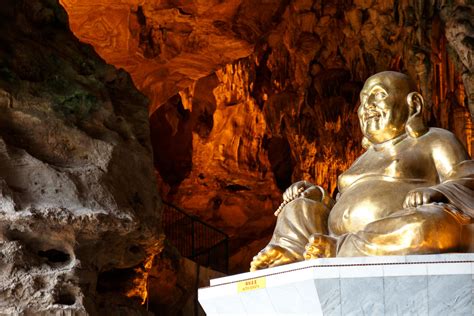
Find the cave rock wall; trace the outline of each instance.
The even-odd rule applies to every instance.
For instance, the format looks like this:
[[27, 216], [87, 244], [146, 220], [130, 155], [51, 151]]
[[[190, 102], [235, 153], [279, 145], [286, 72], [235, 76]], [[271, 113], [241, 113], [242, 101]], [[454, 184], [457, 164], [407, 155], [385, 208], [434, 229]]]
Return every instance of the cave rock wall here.
[[117, 269], [124, 269], [132, 274], [150, 256], [158, 252], [161, 246], [159, 220], [160, 200], [156, 190], [148, 125], [147, 100], [134, 86], [128, 74], [105, 63], [90, 46], [79, 42], [69, 29], [66, 11], [55, 1], [7, 0], [0, 8], [0, 265], [0, 313], [6, 315], [68, 312], [74, 314], [124, 313], [128, 315], [139, 314], [144, 311], [126, 300], [128, 288], [114, 288], [117, 294], [104, 299], [109, 294], [100, 283], [101, 273]]

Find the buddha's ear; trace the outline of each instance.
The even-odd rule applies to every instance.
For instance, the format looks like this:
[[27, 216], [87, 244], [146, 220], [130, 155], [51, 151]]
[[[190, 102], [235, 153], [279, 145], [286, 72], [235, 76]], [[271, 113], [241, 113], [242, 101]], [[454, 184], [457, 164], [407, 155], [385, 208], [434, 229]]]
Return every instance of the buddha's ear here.
[[405, 128], [408, 135], [414, 138], [416, 138], [426, 133], [428, 129], [424, 122], [423, 115], [423, 110], [424, 104], [423, 97], [417, 92], [412, 92], [407, 95], [407, 103], [409, 107], [409, 117], [406, 123]]
[[362, 146], [364, 149], [368, 149], [371, 145], [372, 147], [372, 144], [367, 137], [364, 136], [362, 140]]

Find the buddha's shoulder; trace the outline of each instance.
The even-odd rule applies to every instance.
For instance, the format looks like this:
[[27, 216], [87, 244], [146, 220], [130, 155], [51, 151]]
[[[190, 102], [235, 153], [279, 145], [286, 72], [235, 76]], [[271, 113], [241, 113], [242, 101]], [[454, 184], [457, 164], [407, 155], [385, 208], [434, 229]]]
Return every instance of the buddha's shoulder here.
[[435, 140], [444, 141], [451, 141], [456, 140], [457, 142], [457, 137], [451, 132], [445, 129], [433, 127], [430, 127], [428, 131], [426, 133], [419, 137], [419, 140], [422, 141], [426, 140], [427, 141], [437, 141]]
[[433, 127], [430, 127], [428, 131], [424, 135], [420, 136], [417, 140], [418, 143], [425, 143], [430, 146], [453, 147], [457, 147], [460, 145], [460, 141], [458, 139], [455, 134], [445, 129]]

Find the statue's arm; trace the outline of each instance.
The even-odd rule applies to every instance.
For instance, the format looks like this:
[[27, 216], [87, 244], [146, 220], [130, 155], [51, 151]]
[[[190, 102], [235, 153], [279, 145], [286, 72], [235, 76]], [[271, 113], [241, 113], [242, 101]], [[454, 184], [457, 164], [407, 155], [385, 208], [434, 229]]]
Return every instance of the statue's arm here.
[[446, 130], [436, 129], [436, 133], [433, 136], [433, 140], [429, 142], [431, 155], [435, 165], [441, 183], [447, 179], [455, 167], [462, 162], [471, 159], [463, 145], [454, 134]]
[[[464, 214], [474, 218], [474, 162], [469, 156], [460, 142], [450, 133], [451, 138], [446, 140], [451, 144], [444, 146], [445, 142], [437, 149], [435, 148], [439, 153], [445, 155], [437, 159], [437, 169], [439, 173], [440, 183], [432, 188], [441, 193], [446, 201]], [[446, 160], [444, 165], [442, 159]]]
[[[441, 183], [447, 180], [455, 167], [462, 162], [470, 159], [469, 156], [464, 147], [454, 134], [446, 130], [434, 128], [432, 128], [428, 136], [422, 144], [429, 153], [434, 163], [440, 182]], [[406, 197], [404, 203], [404, 207], [415, 207], [434, 202], [445, 202], [448, 200], [444, 193], [436, 187], [424, 187], [415, 189], [409, 192]]]

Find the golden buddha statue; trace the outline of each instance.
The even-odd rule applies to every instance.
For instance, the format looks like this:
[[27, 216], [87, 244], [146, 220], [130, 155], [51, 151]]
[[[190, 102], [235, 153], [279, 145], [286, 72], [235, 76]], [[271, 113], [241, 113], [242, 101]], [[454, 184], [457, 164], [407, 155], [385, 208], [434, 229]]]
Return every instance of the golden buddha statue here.
[[324, 189], [305, 181], [296, 182], [283, 193], [284, 201], [281, 208], [277, 210], [277, 223], [271, 242], [253, 258], [251, 271], [312, 258], [420, 254], [474, 251], [474, 164], [462, 145], [451, 132], [438, 128], [427, 128], [422, 120], [423, 99], [407, 76], [401, 73], [388, 71], [376, 74], [367, 80], [360, 94], [359, 120], [364, 137], [363, 142], [366, 152], [358, 158], [348, 170], [338, 177], [339, 194], [334, 202]]

